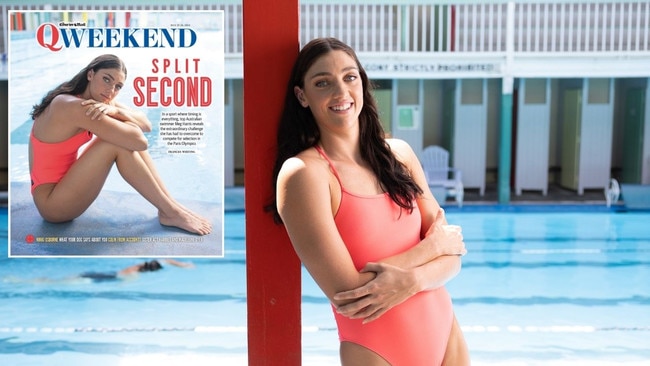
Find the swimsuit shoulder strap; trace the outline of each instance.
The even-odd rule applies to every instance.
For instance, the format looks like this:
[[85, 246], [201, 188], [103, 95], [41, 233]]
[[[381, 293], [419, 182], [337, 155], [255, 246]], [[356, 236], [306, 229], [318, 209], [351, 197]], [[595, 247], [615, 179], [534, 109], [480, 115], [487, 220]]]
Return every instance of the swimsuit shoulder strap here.
[[320, 146], [316, 145], [315, 144], [315, 148], [322, 157], [327, 160], [328, 163], [330, 168], [337, 180], [342, 190], [344, 190], [343, 185], [337, 171], [329, 158]]

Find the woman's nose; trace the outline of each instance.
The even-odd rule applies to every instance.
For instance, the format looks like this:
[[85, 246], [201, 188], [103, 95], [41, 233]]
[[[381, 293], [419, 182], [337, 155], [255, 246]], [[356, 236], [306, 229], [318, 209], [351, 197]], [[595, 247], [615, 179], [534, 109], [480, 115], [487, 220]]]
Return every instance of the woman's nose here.
[[115, 85], [112, 85], [108, 87], [108, 92], [112, 95], [116, 93], [117, 91], [117, 89]]
[[346, 85], [342, 82], [336, 82], [333, 87], [333, 94], [336, 96], [345, 95], [345, 94], [347, 90]]

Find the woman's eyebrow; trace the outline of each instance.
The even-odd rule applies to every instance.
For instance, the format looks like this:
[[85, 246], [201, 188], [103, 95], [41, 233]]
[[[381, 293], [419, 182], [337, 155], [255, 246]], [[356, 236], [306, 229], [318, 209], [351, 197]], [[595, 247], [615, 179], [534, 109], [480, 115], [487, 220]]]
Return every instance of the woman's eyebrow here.
[[109, 77], [110, 77], [111, 80], [115, 80], [115, 79], [111, 74], [107, 72], [103, 72], [103, 74]]
[[[322, 76], [328, 76], [332, 75], [331, 73], [323, 71], [324, 72], [319, 72], [311, 76], [310, 79], [313, 79]], [[355, 66], [348, 66], [350, 67], [346, 67], [341, 70], [342, 72], [346, 72], [352, 70], [357, 70], [359, 69]]]
[[328, 72], [319, 72], [310, 76], [310, 79], [312, 79], [323, 76], [331, 76], [332, 74]]
[[[104, 72], [104, 76], [105, 75], [111, 79], [111, 81], [116, 81], [115, 77], [109, 73], [108, 72]], [[125, 84], [121, 82], [117, 82], [116, 85], [124, 86], [123, 85]]]

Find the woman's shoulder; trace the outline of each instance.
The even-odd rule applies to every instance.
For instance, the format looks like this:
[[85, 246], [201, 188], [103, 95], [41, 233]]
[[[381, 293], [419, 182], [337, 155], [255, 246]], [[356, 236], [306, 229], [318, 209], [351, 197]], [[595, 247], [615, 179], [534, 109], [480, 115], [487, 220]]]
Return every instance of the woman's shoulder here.
[[385, 140], [386, 141], [395, 155], [400, 161], [411, 160], [415, 155], [415, 154], [412, 148], [406, 141], [399, 139], [394, 138], [390, 138]]
[[72, 107], [77, 106], [81, 106], [80, 102], [81, 98], [73, 95], [67, 94], [61, 94], [54, 97], [50, 105], [51, 108], [57, 110], [64, 108], [66, 109]]
[[315, 149], [309, 148], [288, 159], [284, 162], [280, 171], [280, 175], [285, 177], [285, 179], [292, 179], [306, 182], [321, 181], [324, 173], [325, 175], [328, 171], [328, 164]]
[[68, 94], [59, 94], [53, 98], [52, 102], [63, 103], [68, 103], [77, 102], [83, 100], [79, 97], [74, 95]]
[[85, 113], [81, 107], [80, 99], [75, 96], [67, 94], [61, 94], [54, 97], [49, 104], [38, 117], [35, 118], [35, 121], [44, 120], [48, 121], [48, 124], [54, 123], [61, 127], [70, 123], [78, 119], [82, 113]]

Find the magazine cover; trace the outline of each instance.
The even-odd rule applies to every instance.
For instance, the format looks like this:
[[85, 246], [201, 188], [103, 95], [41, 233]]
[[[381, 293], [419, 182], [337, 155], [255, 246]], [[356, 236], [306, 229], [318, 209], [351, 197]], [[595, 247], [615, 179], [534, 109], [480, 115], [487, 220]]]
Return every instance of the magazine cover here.
[[13, 12], [9, 13], [10, 24], [8, 53], [10, 174], [9, 199], [9, 257], [99, 256], [168, 257], [223, 257], [224, 48], [223, 11], [141, 11]]

